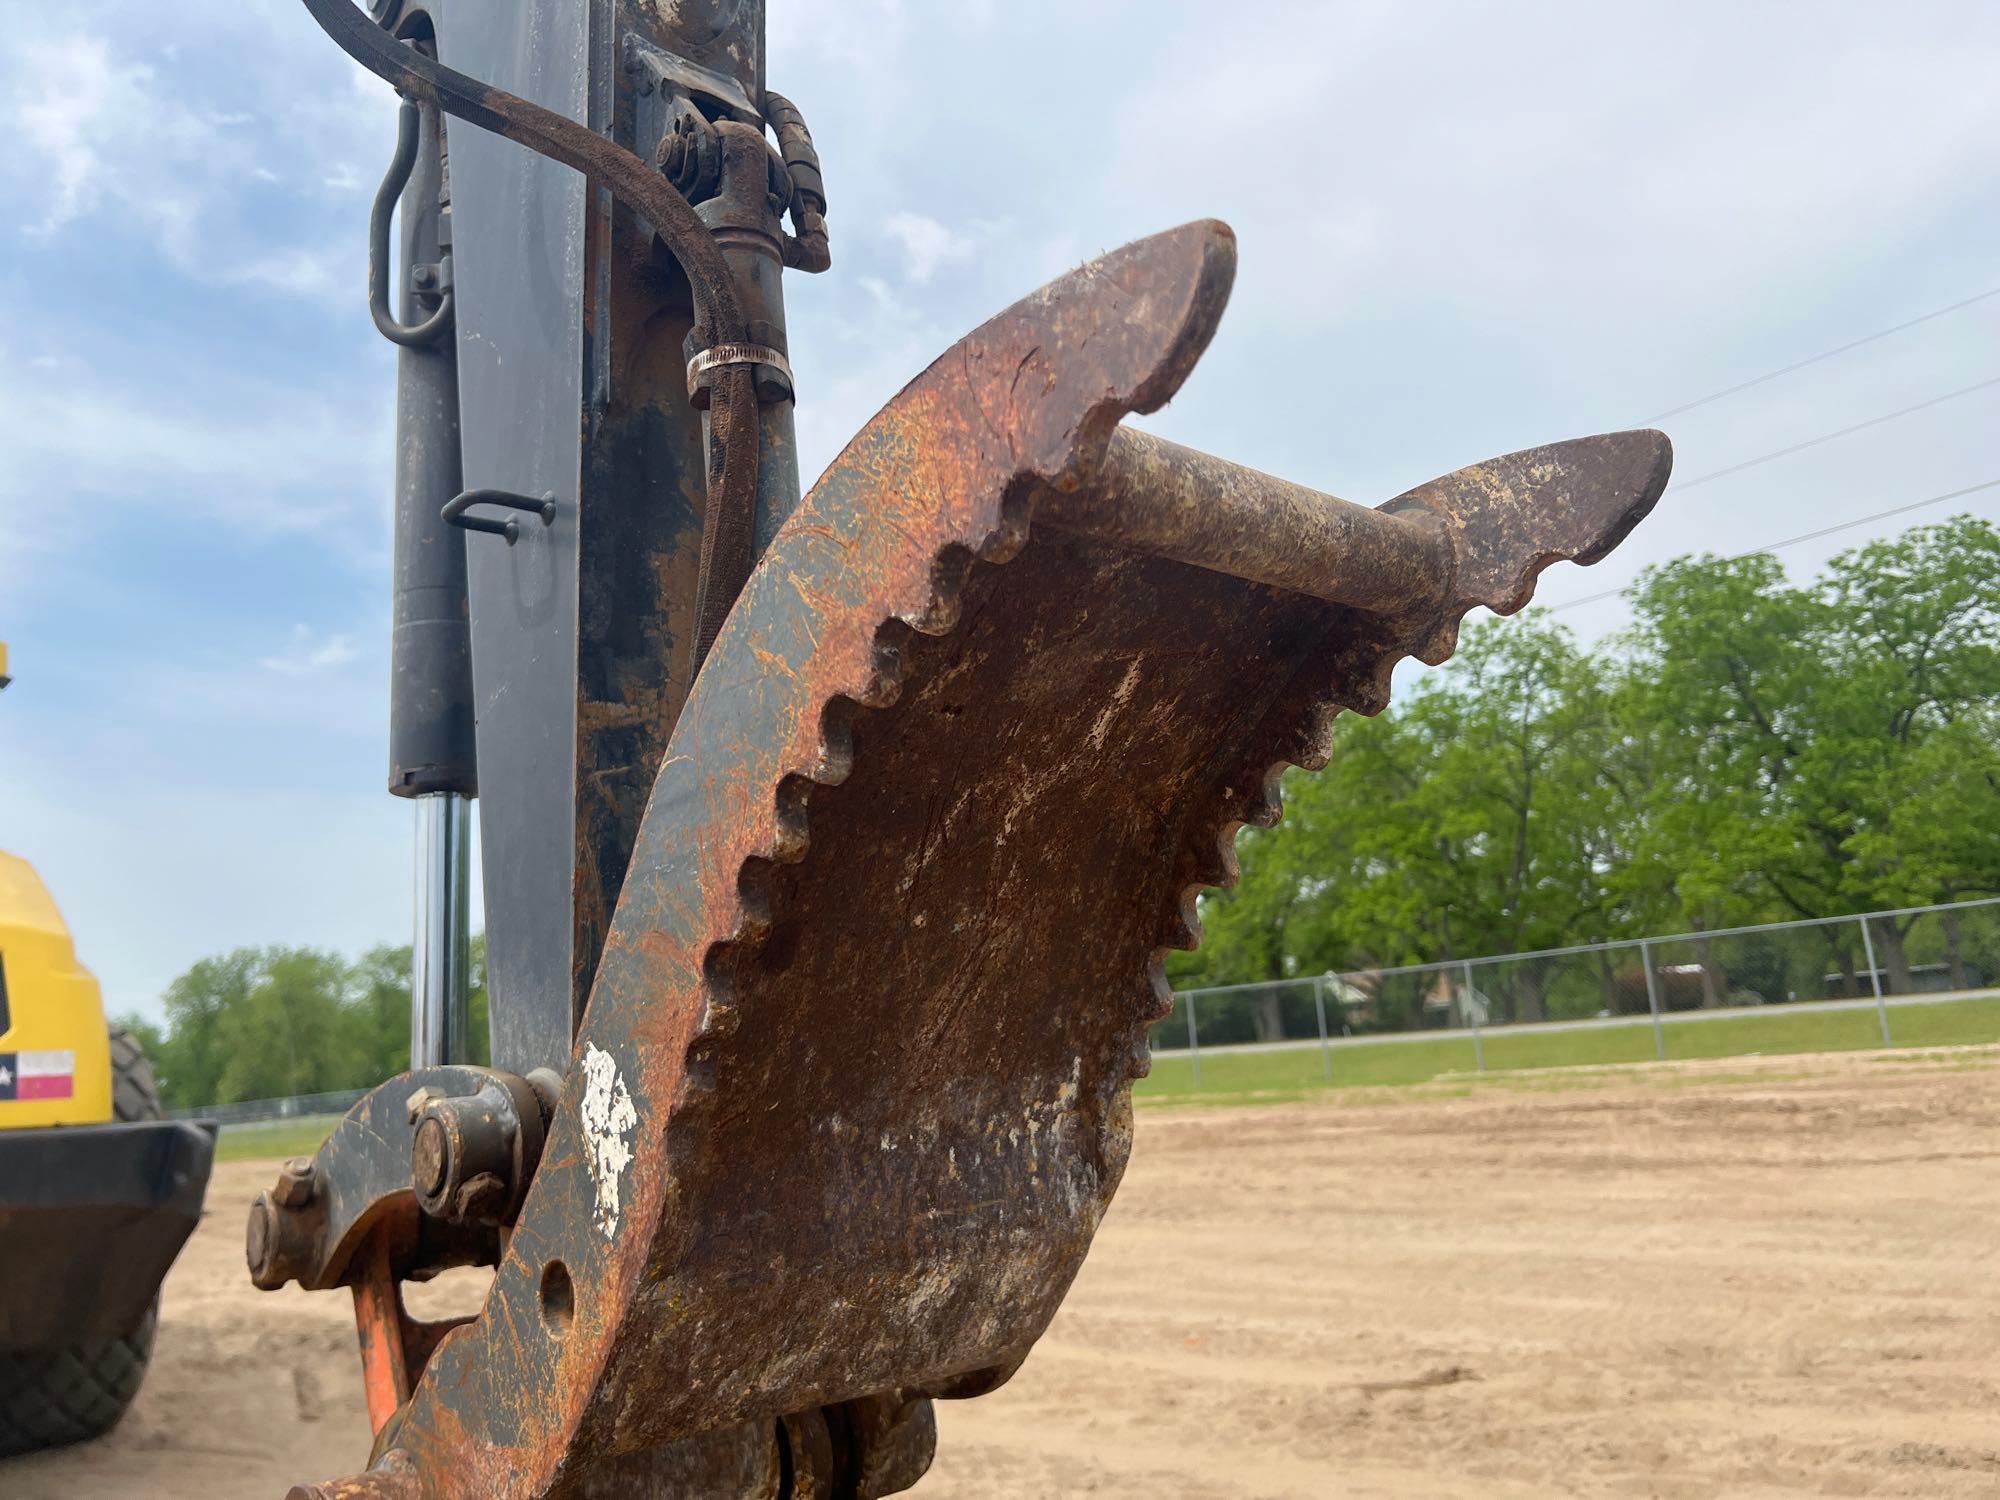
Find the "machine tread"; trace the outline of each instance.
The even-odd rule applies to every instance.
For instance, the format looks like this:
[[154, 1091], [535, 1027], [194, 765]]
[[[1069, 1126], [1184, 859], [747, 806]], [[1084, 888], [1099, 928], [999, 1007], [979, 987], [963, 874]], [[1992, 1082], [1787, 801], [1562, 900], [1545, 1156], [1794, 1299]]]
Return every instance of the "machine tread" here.
[[109, 1040], [113, 1089], [113, 1118], [121, 1122], [149, 1121], [165, 1118], [154, 1072], [138, 1038], [122, 1026], [112, 1025]]
[[157, 1322], [157, 1300], [133, 1330], [123, 1336], [64, 1347], [0, 1353], [0, 1456], [66, 1445], [103, 1434], [120, 1420], [138, 1391], [152, 1349]]

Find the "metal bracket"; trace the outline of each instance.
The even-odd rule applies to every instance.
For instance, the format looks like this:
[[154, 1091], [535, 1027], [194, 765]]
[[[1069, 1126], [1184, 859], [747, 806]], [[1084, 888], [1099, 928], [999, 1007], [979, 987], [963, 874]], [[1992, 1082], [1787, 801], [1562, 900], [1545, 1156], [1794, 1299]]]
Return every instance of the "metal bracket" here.
[[[392, 216], [415, 165], [420, 143], [421, 113], [416, 102], [405, 96], [399, 109], [397, 142], [390, 166], [377, 192], [371, 212], [368, 247], [368, 291], [371, 316], [379, 332], [397, 346], [422, 349], [436, 342], [452, 328], [455, 314], [448, 253], [437, 267], [412, 267], [412, 286], [422, 296], [438, 298], [436, 308], [418, 324], [399, 324], [390, 308], [388, 292], [392, 261], [389, 241]], [[417, 273], [427, 270], [431, 272], [429, 286]]]
[[462, 492], [444, 505], [440, 514], [446, 523], [471, 531], [502, 535], [510, 547], [519, 539], [520, 523], [515, 517], [501, 520], [465, 514], [475, 504], [488, 504], [538, 514], [544, 527], [551, 525], [556, 513], [557, 503], [553, 492], [534, 497], [495, 489], [475, 489]]
[[728, 75], [692, 61], [654, 43], [635, 32], [629, 32], [621, 39], [623, 67], [643, 98], [664, 88], [666, 92], [682, 91], [714, 108], [718, 113], [762, 128], [762, 115], [740, 82]]

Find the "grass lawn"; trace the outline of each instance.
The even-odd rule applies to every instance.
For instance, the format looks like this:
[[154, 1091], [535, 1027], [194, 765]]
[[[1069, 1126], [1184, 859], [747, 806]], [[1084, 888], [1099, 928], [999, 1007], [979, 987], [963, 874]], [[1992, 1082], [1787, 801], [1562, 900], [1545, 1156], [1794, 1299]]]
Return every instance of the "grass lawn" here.
[[[1201, 1086], [1195, 1089], [1190, 1058], [1179, 1052], [1156, 1053], [1151, 1075], [1135, 1086], [1135, 1097], [1152, 1102], [1227, 1102], [1233, 1097], [1286, 1098], [1328, 1087], [1373, 1087], [1422, 1083], [1447, 1074], [1475, 1072], [1475, 1048], [1469, 1035], [1423, 1036], [1399, 1042], [1331, 1047], [1329, 1065], [1315, 1045], [1279, 1052], [1206, 1052], [1200, 1057]], [[1856, 1050], [1882, 1046], [1875, 1010], [1790, 1013], [1778, 1008], [1746, 1017], [1669, 1020], [1663, 1028], [1669, 1060]], [[1652, 1027], [1643, 1021], [1630, 1025], [1570, 1031], [1520, 1034], [1488, 1030], [1482, 1039], [1488, 1071], [1642, 1063], [1656, 1060]], [[1968, 1045], [2000, 1041], [2000, 996], [1889, 1009], [1891, 1033], [1896, 1046]]]
[[[1190, 1059], [1181, 1052], [1156, 1053], [1151, 1074], [1133, 1092], [1142, 1102], [1211, 1103], [1282, 1100], [1330, 1087], [1351, 1088], [1419, 1084], [1450, 1074], [1473, 1074], [1477, 1066], [1472, 1039], [1464, 1033], [1377, 1044], [1332, 1046], [1330, 1081], [1319, 1049], [1311, 1045], [1278, 1052], [1203, 1052], [1200, 1089], [1194, 1089]], [[1672, 1020], [1663, 1027], [1669, 1060], [1808, 1053], [1876, 1048], [1882, 1043], [1874, 1009], [1792, 1014], [1775, 1007], [1769, 1012], [1742, 1017]], [[1624, 1026], [1546, 1033], [1486, 1032], [1482, 1040], [1488, 1072], [1648, 1063], [1656, 1060], [1652, 1027], [1642, 1021]], [[2000, 1043], [2000, 995], [1953, 1002], [1890, 1008], [1890, 1024], [1894, 1045], [1913, 1047]], [[227, 1161], [312, 1155], [340, 1117], [328, 1115], [224, 1126], [218, 1139], [217, 1159]]]
[[216, 1157], [221, 1161], [309, 1156], [315, 1153], [341, 1116], [335, 1115], [295, 1117], [290, 1119], [225, 1125], [218, 1134]]

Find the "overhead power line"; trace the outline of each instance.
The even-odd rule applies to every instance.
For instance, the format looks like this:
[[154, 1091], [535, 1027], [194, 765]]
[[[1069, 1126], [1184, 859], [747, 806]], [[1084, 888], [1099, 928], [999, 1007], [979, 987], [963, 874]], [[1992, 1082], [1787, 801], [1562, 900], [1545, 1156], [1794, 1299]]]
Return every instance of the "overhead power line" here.
[[2000, 375], [1891, 412], [1703, 474], [1694, 478], [1674, 482], [1673, 489], [1678, 492], [1886, 423], [1995, 386], [2000, 386]]
[[1920, 316], [1857, 339], [1659, 413], [1644, 420], [1648, 425], [1690, 411], [1840, 355], [1927, 322], [1959, 311], [2000, 295], [2000, 287], [1996, 287]]
[[[1649, 424], [1691, 411], [1909, 329], [2000, 296], [1999, 286], [1688, 402], [1646, 419]], [[1931, 408], [2000, 385], [2000, 375], [1677, 483], [1672, 488], [1680, 492]], [[1982, 483], [1897, 506], [1730, 555], [1725, 562], [1770, 552], [1999, 487], [2000, 477]], [[1628, 592], [1633, 585], [1627, 585], [1547, 606], [1552, 613], [1616, 598]]]
[[[1940, 494], [1804, 533], [1729, 556], [1723, 561], [1731, 562], [1751, 556], [1770, 552], [1969, 495], [2000, 487], [2000, 477], [1977, 484]], [[1595, 594], [1569, 600], [1547, 607], [1551, 613], [1615, 598], [1629, 591], [1633, 584], [1628, 584]]]

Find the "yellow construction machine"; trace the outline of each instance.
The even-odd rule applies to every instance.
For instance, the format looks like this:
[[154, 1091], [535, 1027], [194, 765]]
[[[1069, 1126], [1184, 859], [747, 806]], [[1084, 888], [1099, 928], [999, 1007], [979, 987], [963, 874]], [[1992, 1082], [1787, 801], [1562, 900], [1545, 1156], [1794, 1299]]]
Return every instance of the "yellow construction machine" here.
[[[69, 930], [43, 882], [25, 860], [0, 850], [0, 1456], [77, 1441], [105, 1432], [120, 1419], [136, 1394], [153, 1346], [160, 1282], [199, 1219], [213, 1154], [213, 1135], [206, 1127], [165, 1121], [152, 1069], [135, 1036], [106, 1022], [98, 981], [77, 959]], [[5, 645], [0, 645], [0, 688], [8, 681]]]

